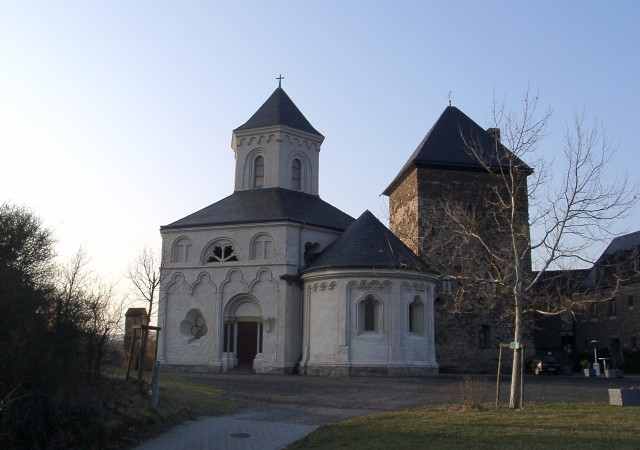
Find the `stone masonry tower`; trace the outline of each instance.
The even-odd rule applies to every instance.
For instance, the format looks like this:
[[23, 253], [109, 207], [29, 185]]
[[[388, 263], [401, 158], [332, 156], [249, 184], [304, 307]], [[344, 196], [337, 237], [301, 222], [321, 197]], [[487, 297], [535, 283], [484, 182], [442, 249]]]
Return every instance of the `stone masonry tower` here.
[[[524, 177], [528, 176], [532, 171], [500, 143], [500, 129], [484, 130], [456, 107], [448, 106], [395, 178], [382, 194], [389, 196], [390, 229], [420, 256], [425, 257], [437, 233], [441, 236], [450, 228], [450, 216], [442, 211], [446, 208], [449, 214], [453, 211], [486, 213], [487, 198], [499, 190], [499, 184], [487, 169], [500, 171], [505, 160], [516, 161], [524, 168]], [[446, 299], [452, 288], [449, 276], [456, 273], [441, 273], [440, 294], [436, 300], [435, 335], [437, 358], [442, 371], [492, 371], [496, 369], [499, 342], [511, 342], [513, 336], [510, 320], [503, 320], [487, 308], [476, 308], [454, 314], [448, 307]], [[518, 219], [528, 237], [528, 203], [525, 183], [525, 188], [518, 200]], [[481, 233], [498, 248], [507, 244], [489, 221]], [[456, 267], [455, 255], [459, 255], [461, 250], [444, 246], [442, 251], [451, 261], [450, 267]]]

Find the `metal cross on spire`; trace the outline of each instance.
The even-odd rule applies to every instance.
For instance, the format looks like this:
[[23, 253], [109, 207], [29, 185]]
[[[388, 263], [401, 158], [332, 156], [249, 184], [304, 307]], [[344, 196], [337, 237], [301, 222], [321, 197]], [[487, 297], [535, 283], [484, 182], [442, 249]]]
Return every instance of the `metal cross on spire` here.
[[281, 88], [281, 82], [283, 78], [284, 80], [284, 78], [280, 73], [279, 77], [275, 78], [278, 80], [279, 84], [279, 88]]

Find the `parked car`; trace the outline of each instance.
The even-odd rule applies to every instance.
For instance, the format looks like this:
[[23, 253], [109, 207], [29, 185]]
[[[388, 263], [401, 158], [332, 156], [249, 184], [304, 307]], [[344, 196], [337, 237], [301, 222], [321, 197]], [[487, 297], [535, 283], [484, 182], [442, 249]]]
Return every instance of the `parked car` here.
[[536, 375], [540, 375], [542, 373], [549, 373], [558, 374], [560, 370], [560, 364], [554, 355], [546, 355], [541, 357], [538, 356], [533, 359], [531, 363], [531, 368]]

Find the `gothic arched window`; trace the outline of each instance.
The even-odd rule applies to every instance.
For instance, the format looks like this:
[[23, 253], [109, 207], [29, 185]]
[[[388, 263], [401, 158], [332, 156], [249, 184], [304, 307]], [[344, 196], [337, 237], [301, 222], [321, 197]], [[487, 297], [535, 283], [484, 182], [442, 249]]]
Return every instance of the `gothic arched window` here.
[[424, 305], [419, 297], [415, 297], [413, 301], [409, 305], [409, 332], [419, 335], [424, 335]]
[[260, 156], [256, 156], [254, 163], [254, 188], [260, 188], [264, 187], [264, 171], [265, 167], [264, 157]]
[[300, 160], [296, 158], [292, 162], [291, 188], [295, 190], [301, 190], [301, 164]]
[[224, 262], [239, 261], [239, 259], [232, 244], [227, 242], [221, 242], [213, 245], [210, 249], [205, 258], [205, 263], [218, 262]]

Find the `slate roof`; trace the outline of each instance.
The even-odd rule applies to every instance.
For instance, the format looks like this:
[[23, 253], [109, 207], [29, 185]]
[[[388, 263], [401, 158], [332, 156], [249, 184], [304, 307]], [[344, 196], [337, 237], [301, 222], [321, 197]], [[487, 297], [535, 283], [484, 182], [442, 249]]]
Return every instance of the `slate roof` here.
[[636, 248], [640, 248], [640, 231], [635, 232], [616, 237], [611, 242], [600, 257], [598, 262], [602, 261], [606, 256], [613, 255], [619, 252], [632, 250]]
[[203, 209], [161, 228], [168, 229], [222, 225], [290, 221], [341, 231], [345, 229], [354, 221], [352, 217], [326, 202], [318, 196], [282, 188], [267, 188], [236, 191], [231, 195]]
[[433, 273], [433, 271], [369, 211], [367, 210], [340, 235], [326, 250], [319, 254], [315, 260], [302, 270], [303, 273], [324, 269], [340, 268], [387, 269], [410, 270]]
[[546, 270], [540, 277], [534, 288], [534, 292], [537, 294], [546, 294], [546, 295], [570, 291], [574, 291], [579, 286], [585, 282], [591, 273], [591, 269], [572, 269], [568, 270]]
[[[449, 106], [444, 111], [395, 178], [385, 190], [383, 195], [390, 195], [392, 189], [406, 174], [413, 166], [476, 171], [484, 171], [483, 167], [477, 159], [468, 152], [468, 145], [472, 144], [476, 148], [480, 150], [483, 155], [483, 160], [488, 162], [494, 168], [499, 168], [501, 159], [512, 153], [505, 146], [498, 142], [497, 153], [495, 138], [456, 107]], [[520, 160], [516, 158], [516, 163], [529, 173], [533, 170]]]
[[[600, 256], [591, 269], [589, 274], [582, 287], [586, 289], [597, 287], [602, 288], [606, 288], [611, 281], [611, 277], [602, 275], [598, 269], [603, 267], [615, 272], [617, 270], [615, 265], [620, 262], [624, 262], [625, 254], [628, 258], [633, 251], [640, 250], [640, 231], [631, 233], [614, 238]], [[620, 280], [625, 283], [637, 281], [639, 275], [635, 274], [624, 280]]]
[[279, 86], [265, 102], [248, 121], [234, 130], [235, 131], [282, 125], [316, 135], [324, 138], [324, 136], [315, 129], [305, 117], [282, 88]]

